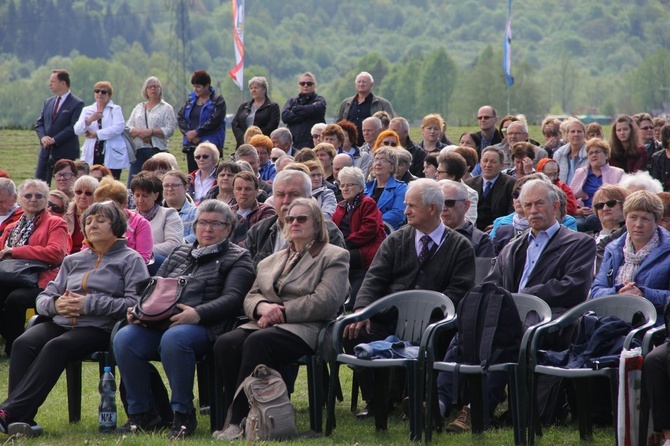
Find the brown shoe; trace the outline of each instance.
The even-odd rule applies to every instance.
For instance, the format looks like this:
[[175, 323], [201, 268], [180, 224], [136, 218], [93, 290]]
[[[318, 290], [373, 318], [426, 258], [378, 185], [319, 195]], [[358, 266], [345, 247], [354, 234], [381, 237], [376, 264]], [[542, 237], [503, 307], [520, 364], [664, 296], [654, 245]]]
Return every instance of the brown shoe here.
[[471, 415], [470, 408], [465, 405], [457, 418], [446, 426], [446, 430], [452, 432], [458, 433], [467, 432], [471, 431]]

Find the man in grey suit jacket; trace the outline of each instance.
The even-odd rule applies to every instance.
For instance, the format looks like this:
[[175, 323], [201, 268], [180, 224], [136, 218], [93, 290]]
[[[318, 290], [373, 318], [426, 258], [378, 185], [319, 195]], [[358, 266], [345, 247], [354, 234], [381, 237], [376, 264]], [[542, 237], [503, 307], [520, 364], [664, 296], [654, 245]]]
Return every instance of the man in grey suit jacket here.
[[69, 74], [65, 69], [53, 70], [49, 82], [49, 88], [55, 96], [48, 98], [44, 103], [42, 111], [35, 125], [35, 130], [40, 141], [41, 146], [34, 178], [43, 180], [50, 184], [54, 163], [61, 159], [77, 159], [80, 155], [79, 139], [74, 133], [74, 125], [77, 121], [84, 106], [84, 102], [70, 91], [70, 79]]
[[[392, 293], [409, 289], [422, 289], [443, 292], [457, 305], [460, 300], [474, 284], [475, 272], [475, 260], [473, 247], [465, 237], [445, 226], [441, 220], [441, 215], [444, 204], [444, 196], [439, 184], [432, 180], [423, 178], [411, 182], [405, 197], [407, 225], [390, 234], [380, 247], [365, 277], [355, 302], [355, 312], [362, 311], [365, 306]], [[349, 325], [344, 332], [344, 349], [351, 353], [355, 345], [383, 339], [396, 332], [397, 313], [377, 315], [368, 320]], [[366, 401], [366, 408], [358, 414], [360, 418], [373, 415], [373, 380], [370, 368], [357, 372], [363, 397]], [[425, 245], [422, 239], [425, 235], [429, 237]]]

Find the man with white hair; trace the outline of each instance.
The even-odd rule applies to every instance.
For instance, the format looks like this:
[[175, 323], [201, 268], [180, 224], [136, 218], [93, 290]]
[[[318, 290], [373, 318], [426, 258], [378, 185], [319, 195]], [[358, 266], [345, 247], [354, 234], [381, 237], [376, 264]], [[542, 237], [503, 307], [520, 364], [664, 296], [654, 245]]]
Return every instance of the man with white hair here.
[[[359, 150], [363, 153], [371, 154], [374, 145], [378, 137], [382, 130], [382, 125], [381, 120], [375, 117], [370, 117], [363, 120], [362, 127], [362, 133], [364, 144], [360, 146]], [[359, 134], [359, 140], [360, 138], [360, 132]]]
[[364, 119], [370, 117], [379, 111], [386, 111], [392, 118], [396, 115], [390, 102], [382, 97], [376, 96], [371, 93], [374, 83], [372, 75], [367, 72], [360, 72], [356, 78], [355, 82], [357, 94], [342, 101], [335, 123], [345, 119], [355, 124], [358, 130], [358, 140], [357, 145], [362, 146], [364, 142], [362, 124]]
[[[420, 289], [438, 291], [448, 296], [456, 305], [474, 284], [475, 272], [475, 260], [474, 251], [468, 239], [442, 224], [441, 215], [444, 204], [444, 196], [438, 183], [429, 179], [418, 179], [410, 183], [405, 198], [405, 214], [408, 224], [391, 233], [381, 245], [366, 275], [355, 301], [355, 312], [361, 311], [368, 305], [392, 293], [409, 289]], [[397, 314], [379, 314], [370, 319], [350, 325], [344, 330], [345, 350], [352, 352], [355, 345], [383, 339], [395, 332]], [[373, 415], [375, 408], [372, 400], [373, 381], [370, 369], [357, 372], [362, 393], [367, 405], [357, 416], [364, 417]]]
[[291, 133], [288, 129], [284, 127], [280, 127], [271, 132], [270, 137], [274, 148], [278, 148], [283, 150], [286, 154], [290, 156], [294, 156], [298, 152], [297, 148], [293, 146], [293, 138]]
[[[273, 204], [277, 215], [263, 220], [252, 226], [249, 231], [244, 245], [250, 252], [256, 267], [260, 261], [272, 254], [286, 248], [287, 244], [281, 232], [285, 222], [284, 218], [288, 210], [289, 205], [297, 198], [311, 198], [311, 179], [306, 173], [294, 170], [283, 170], [276, 175], [273, 185]], [[342, 234], [335, 224], [328, 220], [326, 223], [328, 228], [330, 243], [345, 248]]]
[[470, 207], [469, 193], [467, 187], [463, 184], [459, 182], [451, 180], [441, 180], [439, 183], [445, 198], [444, 205], [441, 216], [443, 223], [448, 227], [458, 232], [470, 241], [475, 252], [475, 257], [495, 257], [494, 245], [488, 234], [476, 228], [472, 222], [466, 219], [466, 215]]
[[397, 117], [390, 120], [389, 129], [395, 131], [399, 138], [400, 145], [408, 151], [409, 151], [412, 156], [412, 163], [410, 169], [411, 174], [419, 178], [423, 178], [425, 176], [423, 172], [424, 165], [424, 161], [427, 155], [426, 151], [416, 146], [410, 139], [410, 129], [409, 122], [404, 117]]
[[23, 210], [17, 202], [17, 190], [15, 184], [11, 179], [5, 178], [0, 178], [0, 237], [8, 225], [17, 221], [23, 213]]

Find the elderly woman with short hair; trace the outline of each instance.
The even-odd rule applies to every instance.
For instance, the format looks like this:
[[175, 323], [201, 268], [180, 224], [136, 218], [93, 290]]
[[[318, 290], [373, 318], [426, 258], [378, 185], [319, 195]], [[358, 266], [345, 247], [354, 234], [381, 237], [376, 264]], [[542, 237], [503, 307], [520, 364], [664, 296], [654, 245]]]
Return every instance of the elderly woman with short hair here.
[[70, 253], [75, 253], [80, 251], [85, 237], [80, 223], [81, 217], [88, 207], [95, 202], [94, 194], [99, 184], [98, 180], [91, 176], [84, 175], [76, 180], [74, 187], [75, 196], [64, 216], [68, 226], [68, 231], [71, 237], [71, 246]]
[[[256, 279], [252, 288], [244, 300], [244, 311], [251, 321], [219, 337], [213, 348], [218, 372], [223, 375], [225, 389], [237, 389], [241, 382], [261, 363], [273, 368], [291, 363], [305, 355], [312, 355], [316, 350], [319, 332], [327, 323], [335, 318], [349, 291], [347, 280], [349, 260], [349, 253], [344, 249], [328, 243], [329, 237], [325, 219], [318, 204], [313, 199], [297, 198], [289, 205], [283, 230], [284, 239], [289, 243], [289, 247], [273, 254], [260, 262]], [[233, 401], [234, 391], [225, 391], [226, 407], [230, 407], [229, 424], [224, 430], [215, 432], [215, 439], [232, 440], [243, 436], [242, 419], [248, 414], [249, 406], [244, 394]]]
[[273, 130], [277, 129], [280, 121], [280, 110], [279, 105], [271, 100], [268, 96], [268, 83], [265, 77], [256, 76], [249, 80], [248, 85], [252, 100], [241, 104], [231, 122], [231, 127], [237, 141], [236, 148], [244, 143], [244, 133], [249, 126], [254, 125], [260, 128], [265, 136], [270, 136]]
[[0, 333], [5, 340], [5, 351], [10, 357], [13, 343], [24, 330], [26, 309], [35, 308], [35, 298], [56, 276], [60, 265], [70, 248], [70, 239], [68, 235], [66, 222], [61, 218], [50, 214], [46, 211], [49, 194], [49, 187], [43, 180], [27, 179], [18, 188], [19, 202], [23, 210], [21, 217], [14, 223], [8, 226], [0, 238], [0, 262], [10, 259], [35, 260], [43, 262], [49, 268], [39, 272], [37, 283], [32, 287], [23, 287], [3, 282], [0, 288]]
[[220, 155], [218, 150], [213, 143], [203, 142], [197, 146], [194, 152], [194, 158], [198, 168], [189, 174], [189, 180], [188, 193], [193, 199], [196, 205], [206, 198], [208, 193], [216, 184], [216, 169], [219, 162]]
[[95, 103], [83, 108], [79, 118], [74, 127], [75, 134], [79, 136], [84, 135], [85, 141], [82, 151], [82, 159], [90, 165], [102, 164], [109, 168], [114, 178], [118, 180], [121, 174], [121, 170], [130, 166], [129, 160], [125, 142], [122, 136], [125, 129], [125, 122], [121, 107], [112, 102], [113, 89], [111, 83], [107, 81], [99, 81], [94, 86]]
[[410, 173], [410, 168], [412, 164], [412, 155], [409, 151], [402, 147], [397, 146], [395, 149], [398, 160], [398, 167], [395, 176], [396, 179], [403, 182], [406, 184], [408, 184], [418, 178]]
[[349, 278], [352, 288], [351, 297], [347, 306], [353, 308], [357, 292], [361, 285], [366, 272], [386, 235], [381, 212], [372, 198], [364, 195], [365, 179], [362, 171], [355, 167], [343, 167], [339, 173], [340, 187], [344, 199], [338, 205], [333, 216], [332, 220], [339, 228], [345, 239], [345, 244], [350, 254], [350, 261]]
[[[62, 265], [56, 277], [54, 269], [48, 272], [52, 279], [36, 299], [37, 312], [52, 319], [35, 325], [24, 333], [16, 340], [16, 348], [10, 363], [8, 384], [9, 396], [0, 406], [0, 431], [12, 435], [22, 434], [28, 436], [40, 435], [42, 429], [36, 426], [34, 418], [69, 362], [83, 359], [94, 352], [108, 349], [113, 325], [125, 315], [127, 308], [134, 305], [138, 299], [136, 284], [148, 278], [146, 267], [139, 254], [127, 247], [123, 236], [126, 230], [126, 221], [121, 211], [112, 204], [95, 203], [88, 208], [81, 218], [89, 249], [64, 257], [59, 255]], [[57, 234], [67, 237], [63, 220], [55, 218], [62, 227], [57, 230], [45, 230], [50, 238]], [[22, 329], [25, 315], [25, 311], [19, 321]]]
[[397, 168], [398, 163], [396, 154], [392, 147], [380, 147], [374, 153], [371, 171], [374, 175], [375, 179], [366, 183], [365, 190], [365, 195], [371, 197], [376, 203], [382, 214], [382, 220], [397, 229], [403, 225], [405, 221], [404, 210], [405, 209], [404, 200], [407, 189], [406, 184], [394, 178]]
[[154, 244], [153, 248], [154, 262], [149, 265], [149, 272], [154, 275], [160, 266], [173, 249], [183, 244], [183, 223], [176, 210], [172, 208], [166, 208], [162, 206], [162, 196], [163, 188], [161, 180], [152, 172], [140, 172], [132, 179], [131, 188], [136, 204], [136, 211], [150, 223]]
[[129, 419], [120, 429], [129, 432], [138, 429], [146, 431], [160, 427], [162, 420], [156, 409], [156, 401], [151, 389], [152, 360], [161, 360], [172, 391], [171, 404], [174, 416], [168, 437], [172, 439], [191, 436], [196, 428], [197, 422], [193, 400], [193, 388], [196, 360], [209, 352], [213, 343], [226, 327], [240, 312], [244, 298], [253, 283], [255, 273], [251, 257], [248, 251], [230, 242], [229, 236], [234, 229], [237, 219], [228, 205], [216, 200], [204, 200], [198, 208], [195, 221], [196, 242], [191, 245], [183, 245], [173, 251], [159, 269], [157, 276], [164, 277], [188, 276], [188, 284], [185, 288], [202, 297], [202, 302], [193, 306], [178, 304], [180, 312], [170, 318], [170, 327], [164, 331], [146, 327], [133, 316], [129, 307], [127, 315], [129, 325], [120, 330], [114, 340], [114, 351], [126, 390]]
[[652, 302], [657, 310], [660, 324], [670, 293], [670, 233], [658, 224], [664, 213], [663, 203], [657, 195], [647, 191], [637, 191], [628, 196], [623, 206], [623, 210], [627, 234], [612, 242], [606, 247], [603, 261], [593, 283], [590, 296], [594, 298], [614, 294], [628, 294], [642, 297]]
[[141, 90], [141, 96], [144, 101], [136, 105], [127, 121], [126, 126], [137, 147], [135, 163], [131, 164], [128, 177], [128, 187], [132, 180], [133, 176], [142, 170], [143, 164], [155, 154], [168, 150], [168, 140], [174, 133], [177, 122], [173, 107], [162, 98], [162, 86], [160, 80], [152, 75], [145, 80]]

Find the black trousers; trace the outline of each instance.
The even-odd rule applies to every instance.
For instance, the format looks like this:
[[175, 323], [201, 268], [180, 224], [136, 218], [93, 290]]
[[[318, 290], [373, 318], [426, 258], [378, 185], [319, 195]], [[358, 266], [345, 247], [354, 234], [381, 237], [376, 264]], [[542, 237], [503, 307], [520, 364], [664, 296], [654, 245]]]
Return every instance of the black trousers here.
[[31, 288], [3, 289], [0, 293], [0, 334], [6, 339], [5, 351], [8, 356], [11, 355], [13, 343], [24, 331], [27, 310], [35, 307], [36, 298], [43, 289], [37, 287]]
[[[314, 354], [313, 350], [298, 336], [286, 330], [276, 327], [270, 327], [265, 329], [255, 330], [236, 329], [220, 336], [216, 341], [214, 347], [214, 356], [216, 363], [217, 373], [223, 373], [225, 403], [226, 407], [231, 407], [235, 392], [244, 379], [250, 375], [258, 364], [262, 364], [275, 369], [284, 364], [293, 362], [306, 355]], [[242, 420], [247, 414], [249, 409], [245, 394], [241, 394], [232, 406], [231, 423], [240, 424]]]
[[10, 422], [31, 422], [69, 362], [73, 360], [81, 359], [96, 351], [107, 350], [110, 338], [110, 332], [102, 329], [90, 327], [81, 327], [73, 329], [66, 329], [50, 321], [36, 325], [19, 337], [15, 343], [15, 349], [10, 361], [9, 376], [9, 396], [0, 406], [9, 413]]
[[643, 373], [645, 377], [647, 386], [647, 393], [649, 397], [651, 405], [653, 423], [655, 431], [670, 430], [670, 347], [667, 343], [657, 347], [644, 358]]

